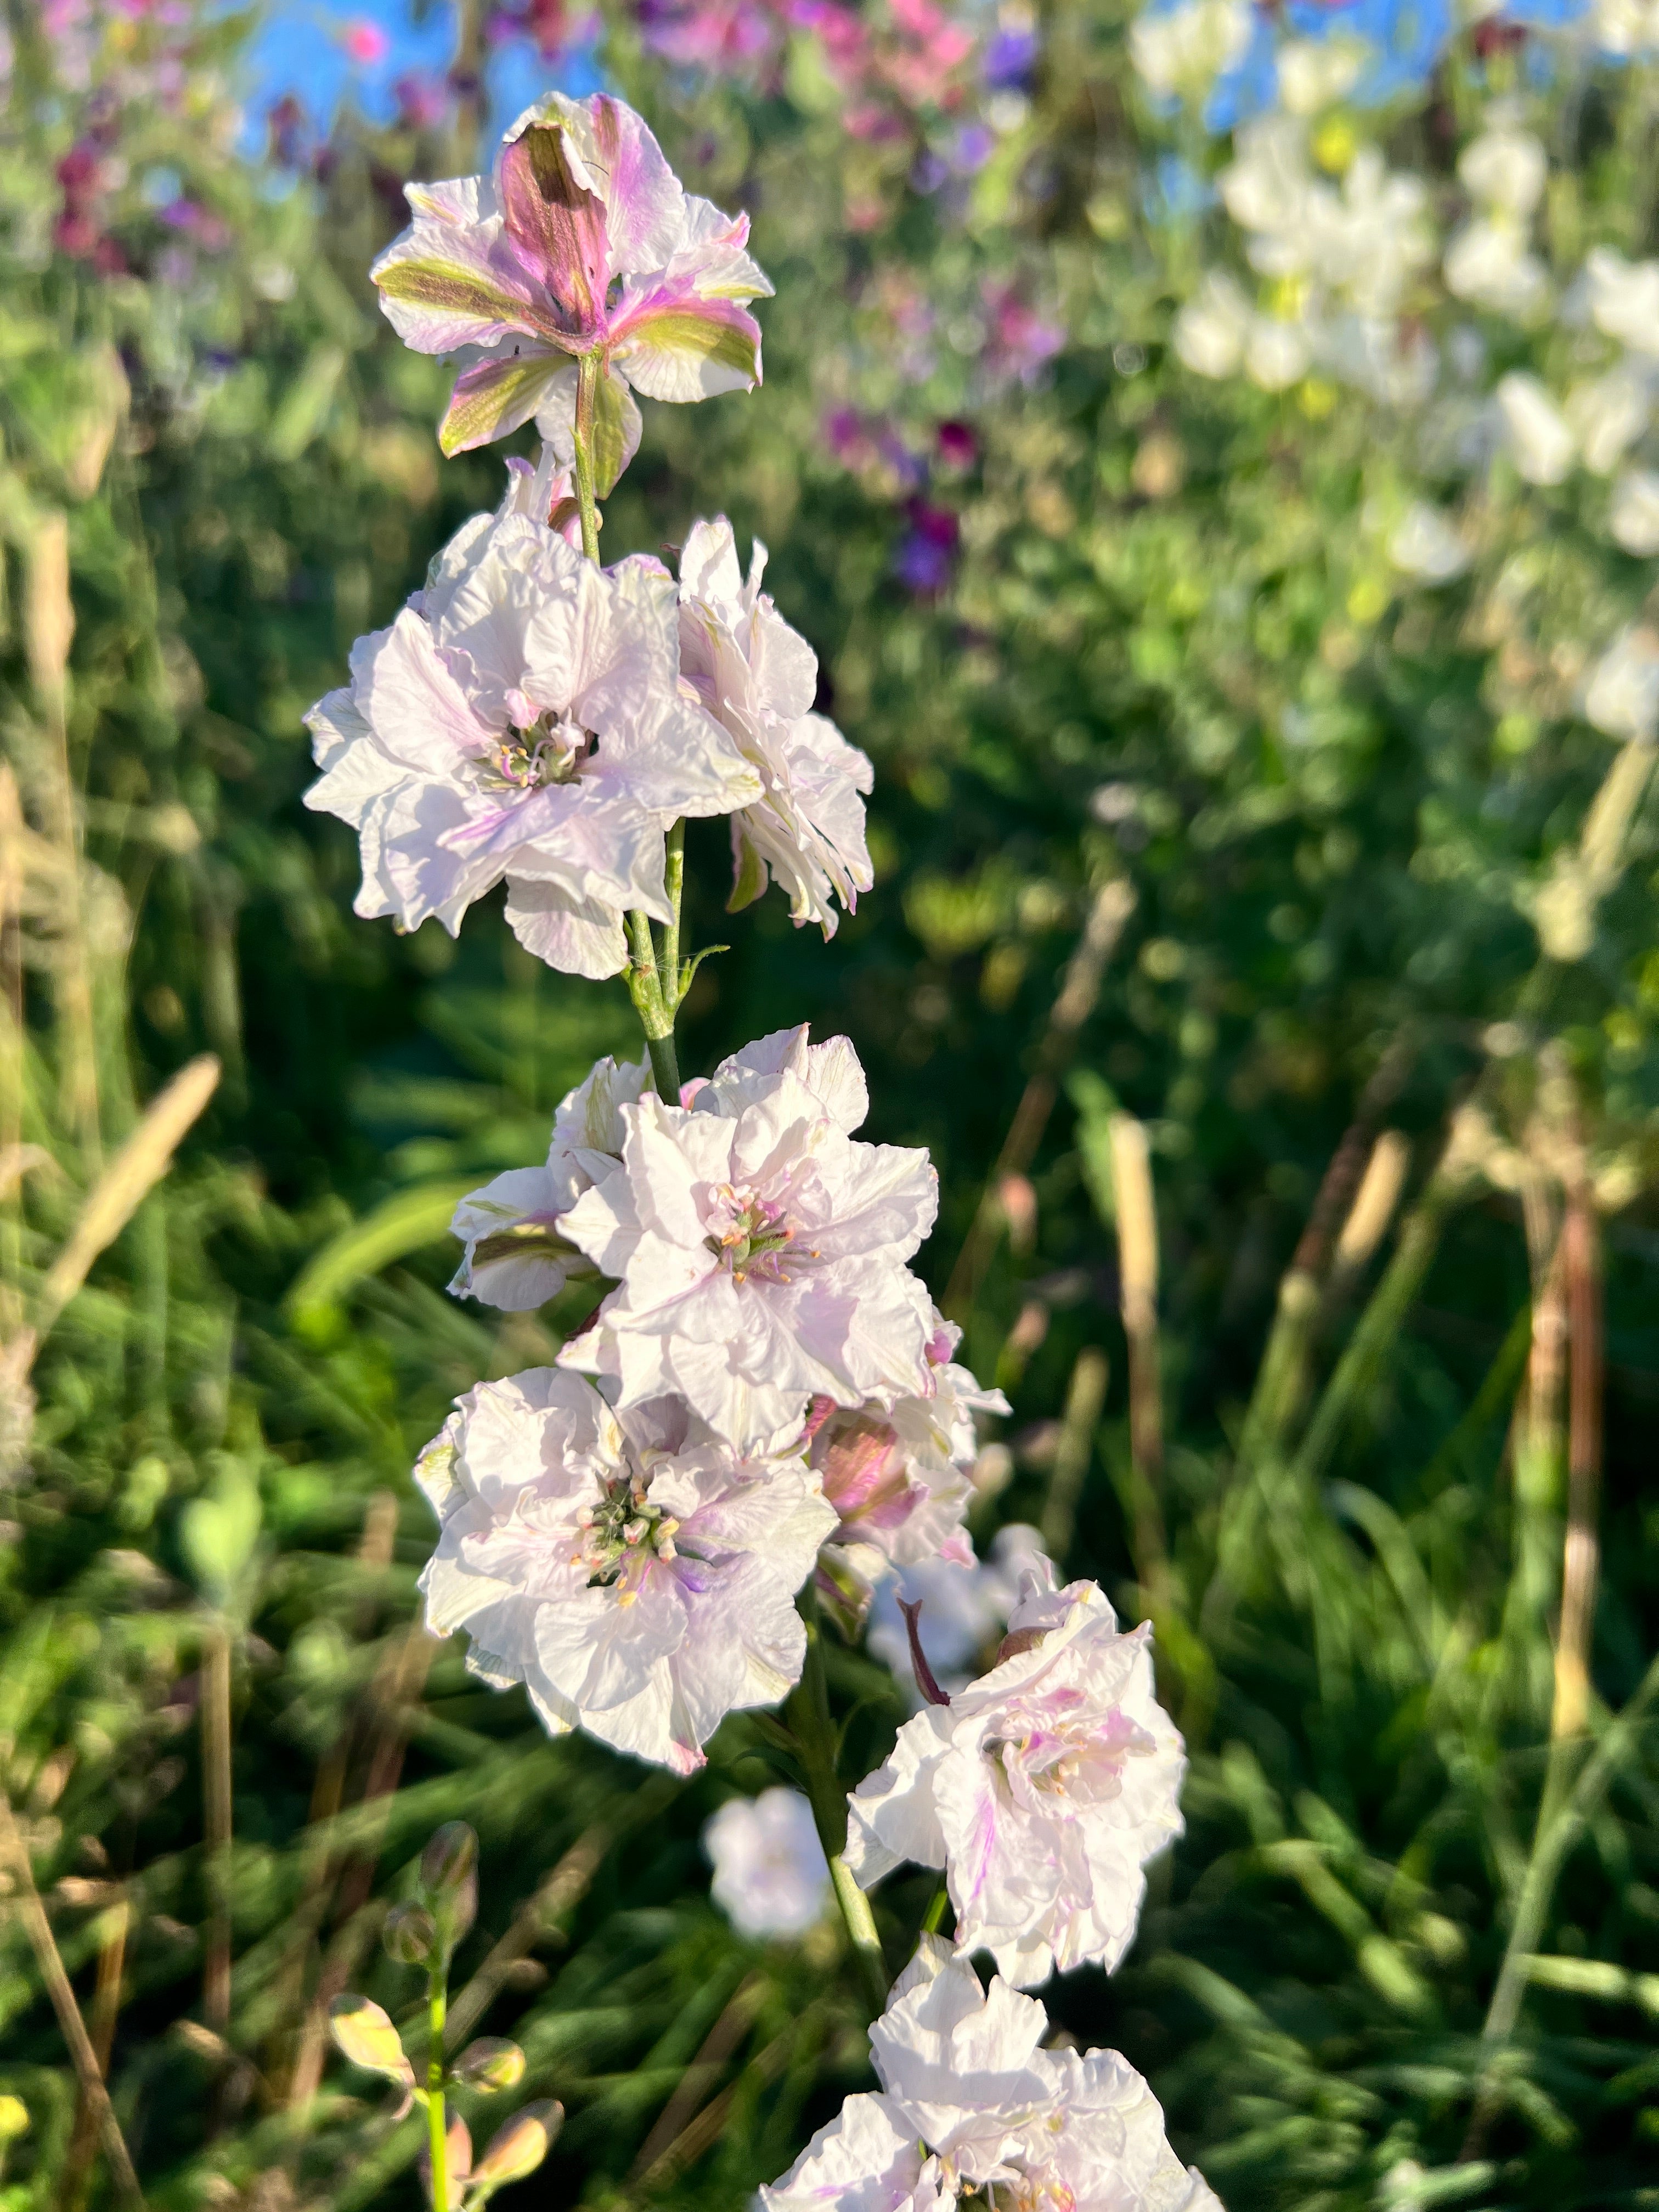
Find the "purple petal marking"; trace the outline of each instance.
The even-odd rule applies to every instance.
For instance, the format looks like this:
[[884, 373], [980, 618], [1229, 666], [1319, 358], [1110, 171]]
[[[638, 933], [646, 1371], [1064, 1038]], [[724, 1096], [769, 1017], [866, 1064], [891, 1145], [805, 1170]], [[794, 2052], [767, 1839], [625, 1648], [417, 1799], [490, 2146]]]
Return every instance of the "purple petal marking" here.
[[947, 1706], [951, 1702], [933, 1675], [920, 1641], [918, 1620], [923, 1601], [899, 1599], [899, 1608], [905, 1617], [914, 1674], [919, 1690], [928, 1703]]

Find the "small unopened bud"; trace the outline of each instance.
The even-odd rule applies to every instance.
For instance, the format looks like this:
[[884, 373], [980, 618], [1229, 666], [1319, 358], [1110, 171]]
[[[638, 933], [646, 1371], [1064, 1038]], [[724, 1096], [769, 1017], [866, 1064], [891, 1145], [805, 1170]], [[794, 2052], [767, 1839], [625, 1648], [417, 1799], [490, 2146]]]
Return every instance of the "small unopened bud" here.
[[524, 2052], [516, 2044], [504, 2039], [483, 2038], [473, 2041], [453, 2060], [450, 2070], [454, 2080], [470, 2087], [490, 2093], [514, 2087], [524, 2075], [526, 2063]]
[[1039, 1646], [1048, 1632], [1045, 1627], [1028, 1626], [1008, 1633], [1002, 1640], [997, 1652], [995, 1664], [1000, 1665], [1008, 1659]]
[[[457, 2203], [463, 2189], [471, 2180], [471, 2144], [470, 2131], [464, 2118], [459, 2113], [450, 2113], [446, 2130], [445, 2162], [447, 2180], [446, 2200], [451, 2206]], [[417, 2159], [424, 2196], [428, 2204], [434, 2203], [429, 2140], [423, 2142]]]
[[428, 1962], [437, 1945], [438, 1931], [433, 1915], [423, 1905], [406, 1903], [394, 1906], [387, 1915], [383, 1931], [383, 1944], [390, 1958], [405, 1965], [420, 1965]]
[[502, 2126], [471, 2171], [470, 2186], [475, 2189], [483, 2185], [491, 2190], [527, 2177], [540, 2166], [556, 2138], [564, 2118], [563, 2106], [555, 2100], [528, 2104]]
[[440, 1894], [460, 1889], [475, 1873], [478, 1843], [475, 1832], [464, 1821], [451, 1821], [440, 1827], [430, 1838], [421, 1856], [419, 1876], [422, 1888]]
[[446, 1824], [433, 1835], [421, 1857], [419, 1876], [425, 1902], [436, 1923], [439, 1939], [447, 1953], [464, 1937], [477, 1915], [477, 1833], [465, 1823], [458, 1821]]

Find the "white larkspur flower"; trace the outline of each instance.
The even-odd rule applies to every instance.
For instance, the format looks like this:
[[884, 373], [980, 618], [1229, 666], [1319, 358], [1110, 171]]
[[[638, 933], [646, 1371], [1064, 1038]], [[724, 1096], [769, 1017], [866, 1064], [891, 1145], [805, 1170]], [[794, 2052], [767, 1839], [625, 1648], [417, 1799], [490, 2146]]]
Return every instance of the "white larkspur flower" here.
[[1609, 514], [1609, 528], [1613, 539], [1624, 550], [1642, 558], [1659, 554], [1659, 472], [1634, 469], [1622, 471], [1613, 483]]
[[835, 1517], [798, 1454], [736, 1455], [682, 1401], [661, 1400], [617, 1413], [582, 1376], [546, 1367], [476, 1387], [416, 1462], [416, 1477], [440, 1519], [439, 1545], [421, 1580], [428, 1630], [440, 1636], [467, 1631], [470, 1669], [498, 1687], [521, 1681], [550, 1735], [580, 1727], [615, 1747], [686, 1774], [704, 1765], [702, 1747], [728, 1711], [778, 1702], [800, 1675], [805, 1636], [793, 1600]]
[[1615, 250], [1603, 246], [1593, 249], [1586, 258], [1585, 272], [1591, 317], [1598, 329], [1638, 355], [1659, 356], [1659, 258], [1632, 264]]
[[1652, 744], [1659, 734], [1659, 634], [1644, 625], [1624, 629], [1591, 670], [1584, 696], [1584, 717], [1607, 736]]
[[1391, 563], [1403, 573], [1435, 585], [1450, 581], [1468, 570], [1473, 556], [1461, 535], [1439, 511], [1421, 501], [1412, 502], [1389, 538], [1388, 551]]
[[1218, 381], [1237, 374], [1254, 319], [1254, 308], [1237, 280], [1224, 270], [1206, 271], [1193, 297], [1184, 304], [1176, 319], [1172, 341], [1178, 357], [1192, 372]]
[[1540, 319], [1550, 301], [1550, 286], [1546, 266], [1530, 249], [1530, 234], [1528, 224], [1501, 209], [1471, 218], [1449, 241], [1442, 266], [1447, 287], [1453, 294], [1486, 311], [1524, 325]]
[[676, 816], [724, 813], [756, 798], [760, 781], [721, 728], [679, 693], [675, 587], [658, 564], [634, 558], [604, 571], [586, 562], [551, 527], [514, 509], [516, 479], [502, 514], [472, 518], [434, 560], [426, 586], [386, 629], [360, 639], [352, 654], [352, 685], [329, 694], [307, 717], [322, 776], [305, 794], [308, 807], [337, 814], [358, 829], [364, 878], [355, 910], [367, 916], [390, 915], [410, 930], [434, 915], [454, 934], [468, 906], [506, 878], [508, 921], [526, 947], [556, 968], [598, 978], [625, 965], [623, 912], [633, 907], [665, 921], [665, 829]]
[[1132, 64], [1150, 90], [1162, 97], [1201, 98], [1216, 78], [1241, 61], [1250, 40], [1254, 18], [1246, 0], [1178, 0], [1175, 7], [1145, 9], [1130, 26], [1128, 43]]
[[817, 685], [817, 658], [761, 589], [766, 548], [756, 539], [746, 582], [740, 575], [731, 525], [724, 517], [692, 526], [679, 562], [681, 672], [702, 706], [720, 721], [761, 777], [763, 798], [732, 816], [735, 881], [730, 905], [733, 911], [761, 895], [770, 878], [787, 891], [795, 923], [817, 922], [827, 939], [836, 928], [836, 898], [850, 912], [873, 881], [861, 799], [873, 787], [871, 763], [827, 718], [812, 711]]
[[1486, 207], [1520, 217], [1530, 217], [1542, 198], [1547, 178], [1548, 161], [1545, 146], [1534, 134], [1504, 122], [1481, 133], [1465, 147], [1457, 162], [1458, 174], [1474, 199]]
[[809, 1801], [797, 1790], [778, 1785], [752, 1799], [732, 1798], [721, 1806], [705, 1825], [702, 1842], [714, 1869], [709, 1893], [739, 1933], [752, 1937], [803, 1935], [821, 1918], [830, 1896], [829, 1869]]
[[1335, 37], [1323, 40], [1288, 39], [1280, 46], [1274, 60], [1281, 106], [1294, 117], [1310, 118], [1346, 96], [1364, 68], [1367, 51], [1360, 40]]
[[618, 1107], [637, 1100], [653, 1081], [648, 1062], [618, 1064], [607, 1055], [556, 1109], [547, 1159], [544, 1166], [508, 1170], [459, 1201], [450, 1231], [466, 1245], [462, 1262], [447, 1288], [455, 1296], [469, 1295], [500, 1310], [532, 1310], [558, 1295], [572, 1275], [592, 1271], [558, 1231], [557, 1219], [599, 1176], [610, 1170], [620, 1153], [623, 1133]]
[[1547, 486], [1561, 483], [1571, 467], [1577, 446], [1572, 432], [1543, 384], [1535, 377], [1523, 372], [1512, 372], [1501, 378], [1494, 392], [1506, 434], [1508, 447], [1518, 474], [1534, 485]]
[[1080, 1581], [1059, 1592], [1034, 1576], [1013, 1614], [1000, 1662], [981, 1680], [919, 1712], [901, 1729], [892, 1756], [851, 1796], [847, 1863], [866, 1888], [905, 1861], [945, 1869], [963, 1951], [988, 1948], [1010, 1981], [1028, 1987], [1088, 1961], [1115, 1968], [1133, 1936], [1145, 1885], [1143, 1866], [1182, 1830], [1178, 1798], [1185, 1763], [1181, 1737], [1154, 1696], [1148, 1624], [1124, 1635], [1097, 1585]]
[[1569, 392], [1563, 412], [1578, 445], [1584, 465], [1595, 474], [1610, 477], [1626, 453], [1645, 431], [1653, 410], [1653, 393], [1650, 375], [1625, 364], [1600, 376], [1578, 382]]
[[935, 1332], [927, 1348], [927, 1389], [915, 1392], [889, 1392], [854, 1407], [837, 1407], [830, 1398], [815, 1398], [807, 1415], [808, 1457], [841, 1521], [820, 1558], [820, 1580], [859, 1617], [867, 1607], [873, 1583], [889, 1570], [939, 1558], [971, 1568], [975, 1554], [963, 1522], [974, 1497], [973, 1470], [978, 1447], [974, 1414], [1010, 1411], [1000, 1390], [983, 1390], [969, 1370], [951, 1359], [962, 1332], [935, 1313]]
[[933, 1225], [938, 1180], [925, 1152], [857, 1143], [846, 1133], [844, 1099], [835, 1107], [787, 1065], [770, 1073], [741, 1066], [739, 1054], [685, 1109], [649, 1097], [621, 1109], [626, 1132], [619, 1165], [579, 1199], [562, 1221], [562, 1233], [617, 1283], [585, 1334], [564, 1347], [560, 1363], [607, 1376], [622, 1407], [672, 1391], [687, 1398], [717, 1431], [736, 1443], [799, 1422], [813, 1395], [854, 1404], [884, 1389], [923, 1388], [933, 1312], [925, 1288], [904, 1265]]
[[962, 2203], [1004, 2204], [1023, 2212], [1220, 2212], [1218, 2201], [1196, 2169], [1183, 2168], [1167, 2142], [1162, 2110], [1146, 2083], [1117, 2052], [1042, 2050], [1049, 2023], [1042, 2005], [996, 1979], [983, 1991], [969, 1963], [935, 1937], [926, 1937], [870, 2034], [880, 2094], [854, 2095], [779, 2182], [758, 2192], [761, 2212], [954, 2212]]

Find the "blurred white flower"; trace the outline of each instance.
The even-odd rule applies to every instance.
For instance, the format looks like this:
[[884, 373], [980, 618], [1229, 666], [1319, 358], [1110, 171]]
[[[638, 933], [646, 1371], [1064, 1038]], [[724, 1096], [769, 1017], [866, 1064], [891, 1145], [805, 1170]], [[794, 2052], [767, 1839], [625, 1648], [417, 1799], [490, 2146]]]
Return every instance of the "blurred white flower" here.
[[1650, 471], [1632, 469], [1621, 472], [1613, 483], [1609, 514], [1609, 529], [1616, 543], [1626, 551], [1644, 558], [1659, 554], [1659, 475]]
[[817, 1923], [830, 1897], [828, 1866], [808, 1800], [797, 1790], [776, 1785], [753, 1799], [732, 1798], [721, 1806], [705, 1825], [702, 1843], [713, 1867], [710, 1893], [740, 1934], [752, 1937], [802, 1935]]
[[1343, 98], [1353, 86], [1364, 64], [1366, 48], [1359, 40], [1334, 36], [1325, 40], [1289, 38], [1279, 48], [1275, 60], [1281, 106], [1297, 117], [1310, 117]]
[[1389, 538], [1388, 551], [1390, 562], [1403, 573], [1435, 585], [1450, 580], [1467, 571], [1473, 556], [1459, 533], [1440, 512], [1420, 500], [1411, 504]]
[[1244, 351], [1245, 373], [1262, 389], [1273, 392], [1288, 388], [1305, 376], [1312, 358], [1310, 334], [1299, 325], [1266, 316], [1253, 319]]
[[944, 1869], [957, 1917], [956, 1941], [964, 1952], [988, 1949], [1015, 1986], [1033, 1986], [1086, 1962], [1115, 1968], [1133, 1937], [1145, 1888], [1144, 1865], [1182, 1830], [1178, 1799], [1186, 1763], [1181, 1737], [1154, 1696], [1149, 1623], [1124, 1635], [1098, 1585], [1081, 1581], [1056, 1592], [1051, 1571], [1029, 1577], [997, 1665], [943, 1704], [929, 1703], [901, 1729], [891, 1758], [860, 1784], [851, 1799], [846, 1862], [866, 1889], [904, 1862]]
[[1597, 475], [1611, 475], [1626, 452], [1646, 429], [1652, 410], [1652, 386], [1648, 376], [1626, 365], [1595, 378], [1584, 380], [1571, 389], [1565, 405], [1565, 417], [1577, 438], [1585, 466]]
[[1596, 0], [1592, 17], [1594, 44], [1603, 53], [1626, 58], [1650, 53], [1659, 48], [1659, 0]]
[[1173, 347], [1183, 364], [1196, 374], [1215, 380], [1225, 379], [1237, 372], [1254, 318], [1254, 307], [1237, 280], [1225, 270], [1206, 271], [1192, 299], [1184, 304], [1176, 317], [1173, 334]]
[[1540, 319], [1548, 304], [1551, 287], [1544, 264], [1530, 250], [1529, 226], [1505, 211], [1473, 218], [1453, 236], [1443, 257], [1443, 271], [1449, 290], [1474, 305], [1525, 325]]
[[1248, 0], [1180, 0], [1180, 4], [1159, 12], [1146, 11], [1131, 24], [1128, 41], [1132, 64], [1152, 91], [1164, 97], [1201, 98], [1217, 77], [1240, 62], [1250, 41], [1255, 15]]
[[1659, 635], [1645, 626], [1630, 626], [1621, 632], [1593, 667], [1584, 692], [1584, 717], [1595, 727], [1613, 738], [1652, 743], [1659, 733]]
[[1502, 125], [1486, 131], [1470, 142], [1459, 158], [1457, 173], [1474, 199], [1489, 209], [1502, 210], [1517, 217], [1529, 217], [1540, 202], [1547, 176], [1547, 155], [1542, 143], [1530, 131]]
[[1495, 395], [1507, 435], [1507, 445], [1519, 475], [1536, 485], [1554, 485], [1563, 481], [1571, 467], [1576, 448], [1573, 434], [1541, 381], [1529, 374], [1511, 371], [1498, 381]]
[[1296, 118], [1271, 112], [1243, 123], [1235, 134], [1235, 159], [1217, 176], [1217, 187], [1231, 217], [1248, 234], [1247, 253], [1253, 267], [1269, 276], [1299, 273], [1307, 267], [1313, 244], [1309, 204], [1317, 187], [1307, 167], [1305, 127]]
[[1589, 291], [1591, 317], [1598, 328], [1638, 354], [1659, 355], [1659, 258], [1632, 264], [1613, 248], [1596, 247], [1587, 255], [1584, 272]]
[[1428, 218], [1429, 198], [1420, 179], [1388, 168], [1380, 149], [1368, 145], [1358, 152], [1344, 176], [1340, 195], [1321, 185], [1312, 200], [1314, 268], [1324, 283], [1368, 317], [1393, 316], [1411, 277], [1433, 260], [1437, 240]]
[[1046, 1576], [1051, 1571], [1038, 1530], [1028, 1525], [1013, 1522], [1000, 1529], [993, 1540], [988, 1558], [969, 1566], [941, 1556], [908, 1565], [877, 1587], [866, 1639], [868, 1650], [890, 1667], [907, 1691], [913, 1681], [909, 1638], [899, 1601], [921, 1604], [917, 1627], [921, 1647], [934, 1676], [947, 1690], [969, 1680], [982, 1653], [1001, 1638], [1028, 1573]]

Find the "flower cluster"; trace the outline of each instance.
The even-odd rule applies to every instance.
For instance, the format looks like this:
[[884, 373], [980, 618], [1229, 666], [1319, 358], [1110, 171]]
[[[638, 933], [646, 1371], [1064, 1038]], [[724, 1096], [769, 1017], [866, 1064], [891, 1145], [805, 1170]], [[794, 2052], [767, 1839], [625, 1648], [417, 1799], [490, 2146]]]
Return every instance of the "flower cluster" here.
[[986, 1992], [964, 1955], [927, 1936], [895, 1987], [889, 2008], [870, 2033], [879, 2094], [853, 2095], [781, 2180], [760, 2192], [762, 2212], [939, 2212], [978, 2199], [1033, 2209], [1109, 2205], [1120, 2212], [1218, 2212], [1218, 2202], [1195, 2169], [1183, 2169], [1165, 2138], [1162, 2111], [1144, 2080], [1115, 2051], [1042, 2049], [1049, 2025], [1042, 2006], [994, 1978]]
[[[743, 573], [727, 520], [694, 523], [674, 575], [654, 557], [599, 563], [598, 504], [638, 447], [635, 394], [686, 402], [759, 381], [759, 331], [746, 305], [770, 289], [746, 252], [747, 224], [686, 195], [641, 118], [605, 94], [579, 102], [553, 94], [509, 131], [490, 176], [409, 188], [413, 224], [375, 265], [385, 311], [411, 346], [458, 359], [440, 440], [452, 452], [538, 422], [540, 459], [512, 459], [501, 506], [463, 525], [389, 627], [358, 642], [350, 680], [310, 714], [320, 776], [307, 799], [356, 829], [363, 867], [358, 912], [448, 927], [499, 884], [519, 940], [554, 969], [599, 980], [625, 971], [647, 1044], [639, 1062], [602, 1060], [557, 1108], [544, 1162], [508, 1170], [462, 1200], [452, 1224], [465, 1249], [451, 1291], [503, 1312], [530, 1311], [585, 1283], [598, 1300], [550, 1363], [468, 1391], [414, 1469], [440, 1532], [421, 1583], [430, 1630], [467, 1636], [471, 1671], [494, 1686], [522, 1685], [544, 1724], [690, 1775], [726, 1717], [789, 1698], [812, 1650], [809, 1585], [852, 1637], [894, 1577], [957, 1576], [962, 1662], [1004, 1618], [1008, 1630], [990, 1673], [945, 1692], [921, 1653], [915, 1601], [901, 1599], [922, 1707], [852, 1798], [846, 1839], [822, 1672], [773, 1728], [811, 1788], [727, 1803], [707, 1828], [715, 1896], [746, 1934], [804, 1936], [833, 1890], [872, 1977], [881, 1950], [861, 1889], [907, 1859], [945, 1870], [957, 1948], [928, 1936], [872, 2033], [881, 2094], [856, 2098], [763, 2203], [943, 2207], [981, 2192], [1025, 2205], [1213, 2203], [1173, 2157], [1146, 2085], [1112, 2052], [1047, 2054], [1042, 2008], [1012, 1989], [1087, 1960], [1115, 1966], [1133, 1937], [1147, 1858], [1179, 1831], [1180, 1739], [1154, 1699], [1146, 1629], [1125, 1636], [1093, 1584], [1059, 1589], [1030, 1531], [1005, 1530], [984, 1570], [969, 1537], [980, 1419], [1009, 1410], [956, 1358], [960, 1340], [909, 1265], [934, 1223], [938, 1182], [926, 1152], [860, 1139], [870, 1098], [853, 1046], [785, 1028], [681, 1080], [673, 1019], [696, 965], [680, 948], [686, 817], [729, 817], [738, 908], [775, 883], [827, 937], [872, 880], [863, 816], [871, 766], [817, 708], [817, 661], [763, 589], [764, 547]], [[1048, 357], [1060, 337], [1013, 289], [985, 297], [1010, 378]], [[397, 2039], [354, 1998], [345, 2034], [360, 2062], [413, 2083]], [[917, 52], [955, 52], [932, 0], [895, 0], [894, 18]], [[1005, 1976], [983, 1993], [968, 1958], [992, 1949]]]

